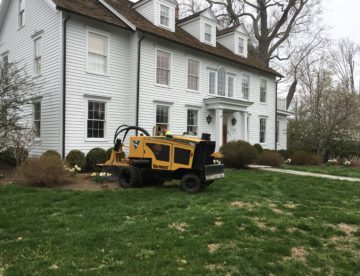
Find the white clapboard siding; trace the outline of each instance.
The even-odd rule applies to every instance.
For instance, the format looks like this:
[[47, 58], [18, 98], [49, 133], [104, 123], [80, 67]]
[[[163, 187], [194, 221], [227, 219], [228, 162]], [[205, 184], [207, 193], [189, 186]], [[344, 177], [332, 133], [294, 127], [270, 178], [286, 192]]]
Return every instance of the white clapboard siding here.
[[[135, 121], [135, 111], [136, 65], [136, 39], [130, 36], [130, 32], [92, 21], [73, 15], [68, 24], [67, 49], [67, 76], [66, 121], [66, 153], [73, 149], [77, 149], [86, 153], [91, 149], [95, 147], [100, 147], [106, 149], [113, 146], [113, 136], [116, 128], [122, 124], [133, 124]], [[106, 32], [109, 36], [109, 73], [105, 76], [92, 74], [86, 72], [86, 58], [87, 54], [86, 49], [87, 45], [86, 34], [89, 28], [101, 32]], [[106, 113], [106, 138], [100, 141], [95, 141], [87, 138], [87, 105], [88, 95], [94, 96], [96, 100], [107, 102]]]
[[[18, 1], [11, 1], [2, 29], [0, 31], [0, 55], [9, 50], [9, 62], [19, 62], [19, 66], [25, 66], [28, 75], [32, 77], [33, 65], [33, 40], [32, 36], [37, 32], [42, 32], [42, 61], [43, 67], [41, 76], [34, 78], [34, 82], [38, 84], [38, 88], [34, 92], [35, 95], [42, 96], [41, 140], [31, 154], [37, 155], [49, 149], [60, 151], [60, 128], [61, 124], [60, 117], [61, 69], [60, 65], [61, 61], [61, 12], [53, 10], [45, 1], [33, 0], [27, 0], [25, 11], [25, 25], [22, 29], [18, 30]], [[29, 121], [31, 124], [31, 116], [29, 116]]]
[[[141, 62], [141, 85], [140, 108], [140, 122], [146, 129], [150, 130], [155, 126], [156, 120], [155, 114], [156, 110], [156, 104], [165, 104], [170, 106], [170, 128], [173, 133], [182, 133], [186, 131], [186, 109], [189, 105], [200, 108], [199, 117], [199, 133], [205, 132], [211, 134], [214, 139], [215, 116], [212, 112], [207, 110], [204, 104], [204, 99], [212, 97], [208, 93], [208, 68], [218, 68], [222, 65], [228, 73], [234, 74], [234, 99], [241, 99], [241, 74], [244, 73], [250, 74], [250, 100], [255, 103], [247, 109], [250, 113], [249, 138], [250, 142], [254, 144], [259, 142], [259, 121], [262, 116], [267, 118], [267, 141], [263, 146], [272, 150], [275, 146], [275, 77], [264, 75], [260, 72], [193, 50], [170, 43], [165, 43], [155, 38], [151, 39], [149, 37], [143, 42]], [[171, 83], [169, 87], [163, 87], [155, 84], [156, 64], [156, 50], [158, 49], [171, 53]], [[187, 58], [189, 57], [200, 60], [200, 88], [198, 92], [187, 91]], [[245, 139], [244, 133], [240, 133], [243, 122], [239, 112], [230, 115], [229, 121], [230, 121], [234, 115], [238, 123], [234, 126], [229, 122], [229, 140]], [[260, 79], [263, 78], [267, 80], [267, 103], [259, 103], [260, 99]], [[210, 125], [206, 122], [206, 118], [210, 112], [213, 120]]]

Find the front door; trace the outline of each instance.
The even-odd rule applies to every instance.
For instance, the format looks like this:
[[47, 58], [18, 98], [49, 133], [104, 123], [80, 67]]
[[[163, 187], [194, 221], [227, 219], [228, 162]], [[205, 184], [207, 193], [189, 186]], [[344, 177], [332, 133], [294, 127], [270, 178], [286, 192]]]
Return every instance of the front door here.
[[223, 116], [223, 144], [226, 144], [227, 143], [228, 133], [228, 113], [225, 113], [224, 111]]

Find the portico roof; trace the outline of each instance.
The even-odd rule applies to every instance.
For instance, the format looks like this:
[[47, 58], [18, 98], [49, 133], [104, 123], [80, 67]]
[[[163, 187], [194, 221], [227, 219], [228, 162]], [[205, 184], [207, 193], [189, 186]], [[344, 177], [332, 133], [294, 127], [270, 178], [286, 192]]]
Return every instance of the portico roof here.
[[204, 99], [205, 106], [209, 109], [221, 109], [225, 111], [235, 112], [242, 111], [247, 111], [247, 108], [253, 104], [254, 102], [243, 100], [234, 99], [222, 97], [214, 97], [210, 98]]

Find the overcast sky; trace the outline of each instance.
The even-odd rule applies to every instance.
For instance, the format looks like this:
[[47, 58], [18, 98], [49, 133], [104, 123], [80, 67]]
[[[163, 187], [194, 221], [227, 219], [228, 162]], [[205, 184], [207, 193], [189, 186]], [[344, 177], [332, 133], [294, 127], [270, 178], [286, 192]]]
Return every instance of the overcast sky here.
[[327, 25], [331, 26], [330, 34], [331, 34], [333, 38], [340, 38], [347, 37], [356, 42], [360, 44], [360, 0], [324, 0], [324, 18]]

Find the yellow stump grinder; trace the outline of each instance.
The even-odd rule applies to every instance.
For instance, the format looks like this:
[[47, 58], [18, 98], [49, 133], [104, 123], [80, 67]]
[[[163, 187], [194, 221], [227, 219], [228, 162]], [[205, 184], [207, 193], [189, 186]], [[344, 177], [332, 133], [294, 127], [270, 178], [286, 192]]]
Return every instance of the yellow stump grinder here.
[[[114, 137], [114, 148], [110, 158], [106, 163], [101, 165], [104, 171], [118, 177], [119, 183], [121, 187], [126, 188], [140, 187], [147, 184], [160, 184], [174, 179], [181, 180], [181, 187], [183, 191], [190, 193], [197, 193], [217, 179], [224, 178], [224, 167], [219, 161], [222, 157], [220, 153], [215, 152], [215, 142], [210, 140], [210, 135], [204, 133], [201, 139], [193, 137], [169, 135], [165, 136], [151, 136], [146, 130], [140, 127], [123, 125], [116, 130]], [[124, 147], [124, 143], [130, 131], [136, 131], [136, 136], [131, 136], [129, 140], [128, 153], [128, 157], [125, 156]]]

